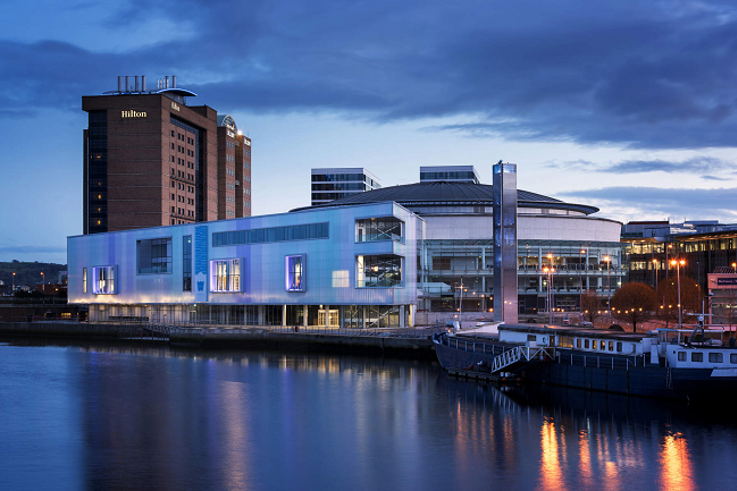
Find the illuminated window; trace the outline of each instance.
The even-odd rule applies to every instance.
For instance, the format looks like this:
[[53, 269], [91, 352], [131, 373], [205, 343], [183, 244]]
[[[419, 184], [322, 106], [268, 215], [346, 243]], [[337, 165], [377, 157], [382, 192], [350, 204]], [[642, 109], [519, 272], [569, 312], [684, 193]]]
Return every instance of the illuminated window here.
[[296, 255], [294, 256], [286, 256], [285, 261], [285, 268], [286, 276], [285, 274], [286, 290], [288, 291], [297, 292], [301, 292], [305, 291], [305, 284], [304, 280], [305, 270], [305, 255]]
[[136, 244], [137, 253], [138, 274], [160, 273], [172, 273], [172, 239], [169, 237], [156, 239], [138, 240]]
[[101, 267], [96, 267], [92, 268], [93, 284], [93, 293], [98, 295], [107, 294], [117, 294], [116, 281], [116, 266], [103, 266]]
[[402, 257], [394, 255], [374, 255], [372, 256], [356, 256], [357, 278], [357, 288], [363, 288], [388, 287], [402, 287]]
[[385, 217], [387, 218], [366, 219], [356, 220], [355, 225], [355, 242], [361, 242], [390, 240], [401, 243], [403, 234], [402, 231], [403, 225], [402, 221], [393, 217]]
[[229, 260], [218, 260], [210, 262], [211, 275], [210, 292], [237, 292], [241, 291], [241, 259], [231, 259]]
[[183, 291], [192, 291], [192, 235], [183, 236]]

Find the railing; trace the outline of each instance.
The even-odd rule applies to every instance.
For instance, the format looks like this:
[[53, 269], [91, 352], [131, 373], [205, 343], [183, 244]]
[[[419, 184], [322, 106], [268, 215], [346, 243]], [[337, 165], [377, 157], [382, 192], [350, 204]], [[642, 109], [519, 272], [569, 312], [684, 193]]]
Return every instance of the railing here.
[[[631, 368], [638, 367], [644, 367], [647, 363], [647, 355], [621, 356], [596, 356], [583, 354], [563, 353], [556, 349], [555, 356], [559, 364], [597, 368], [605, 368], [615, 370], [623, 370], [627, 371]], [[530, 349], [521, 347], [508, 347], [480, 342], [471, 341], [454, 337], [442, 336], [439, 341], [442, 345], [466, 351], [496, 355], [514, 356], [513, 354], [505, 355], [506, 353], [516, 349]]]
[[309, 326], [305, 327], [300, 325], [280, 326], [228, 326], [220, 324], [172, 323], [149, 323], [145, 328], [150, 331], [168, 335], [174, 332], [189, 332], [198, 334], [215, 333], [234, 336], [238, 335], [269, 332], [280, 333], [294, 333], [308, 335], [331, 335], [365, 337], [379, 337], [426, 338], [438, 332], [445, 331], [445, 327], [441, 327], [423, 329], [405, 328], [346, 328], [326, 326]]
[[600, 356], [573, 354], [569, 354], [558, 351], [557, 355], [558, 363], [566, 365], [596, 368], [604, 368], [614, 370], [623, 370], [627, 371], [631, 368], [638, 367], [644, 367], [647, 363], [646, 358], [647, 354], [630, 356]]

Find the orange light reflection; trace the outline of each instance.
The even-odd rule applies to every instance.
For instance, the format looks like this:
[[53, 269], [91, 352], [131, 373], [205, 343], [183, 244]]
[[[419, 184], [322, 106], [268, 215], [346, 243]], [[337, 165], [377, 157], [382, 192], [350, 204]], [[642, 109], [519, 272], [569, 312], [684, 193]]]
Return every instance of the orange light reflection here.
[[660, 457], [661, 479], [661, 489], [664, 491], [689, 491], [694, 490], [693, 473], [686, 439], [679, 433], [671, 435], [667, 435], [663, 443]]
[[546, 419], [543, 423], [541, 430], [542, 462], [541, 463], [541, 485], [542, 489], [553, 491], [558, 491], [566, 489], [560, 466], [557, 435], [555, 425], [553, 422]]

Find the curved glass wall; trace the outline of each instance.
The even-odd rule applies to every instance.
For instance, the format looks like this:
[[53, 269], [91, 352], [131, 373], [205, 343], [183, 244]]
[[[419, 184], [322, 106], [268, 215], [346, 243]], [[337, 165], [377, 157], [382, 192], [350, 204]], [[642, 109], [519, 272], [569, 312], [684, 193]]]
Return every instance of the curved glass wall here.
[[[518, 242], [518, 289], [520, 314], [533, 314], [549, 310], [548, 287], [552, 293], [552, 307], [569, 311], [578, 310], [581, 294], [587, 290], [595, 290], [604, 302], [620, 287], [625, 271], [621, 265], [621, 244], [617, 242], [530, 241]], [[493, 244], [490, 240], [424, 240], [421, 248], [418, 284], [422, 299], [419, 308], [432, 312], [452, 312], [460, 310], [464, 312], [490, 312], [493, 307]], [[550, 275], [544, 271], [545, 267], [554, 271]]]

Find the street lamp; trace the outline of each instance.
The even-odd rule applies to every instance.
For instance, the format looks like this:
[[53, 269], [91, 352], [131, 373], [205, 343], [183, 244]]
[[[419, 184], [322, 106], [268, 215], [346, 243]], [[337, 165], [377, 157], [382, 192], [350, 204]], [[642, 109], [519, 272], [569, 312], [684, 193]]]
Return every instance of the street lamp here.
[[553, 293], [551, 288], [552, 286], [552, 276], [555, 270], [552, 266], [544, 266], [543, 271], [547, 276], [548, 285], [547, 296], [548, 301], [549, 323], [552, 324], [553, 322]]
[[655, 270], [655, 290], [657, 290], [658, 286], [658, 261], [657, 259], [653, 259], [652, 261], [654, 270]]
[[610, 281], [610, 264], [611, 260], [610, 256], [606, 255], [608, 256], [604, 256], [603, 260], [606, 262], [607, 266], [607, 282], [608, 304], [608, 309], [611, 310], [611, 306], [610, 304], [611, 300]]
[[14, 281], [16, 273], [14, 271], [12, 274], [12, 291], [14, 295], [15, 290]]
[[579, 317], [581, 317], [582, 305], [582, 296], [583, 292], [582, 283], [582, 255], [586, 253], [586, 249], [581, 249], [579, 252], [579, 285], [580, 289], [579, 300]]
[[677, 267], [677, 279], [678, 301], [678, 309], [679, 317], [678, 324], [680, 330], [682, 321], [682, 309], [681, 300], [680, 277], [680, 266], [685, 265], [685, 260], [681, 259], [682, 260], [671, 260], [670, 264]]

